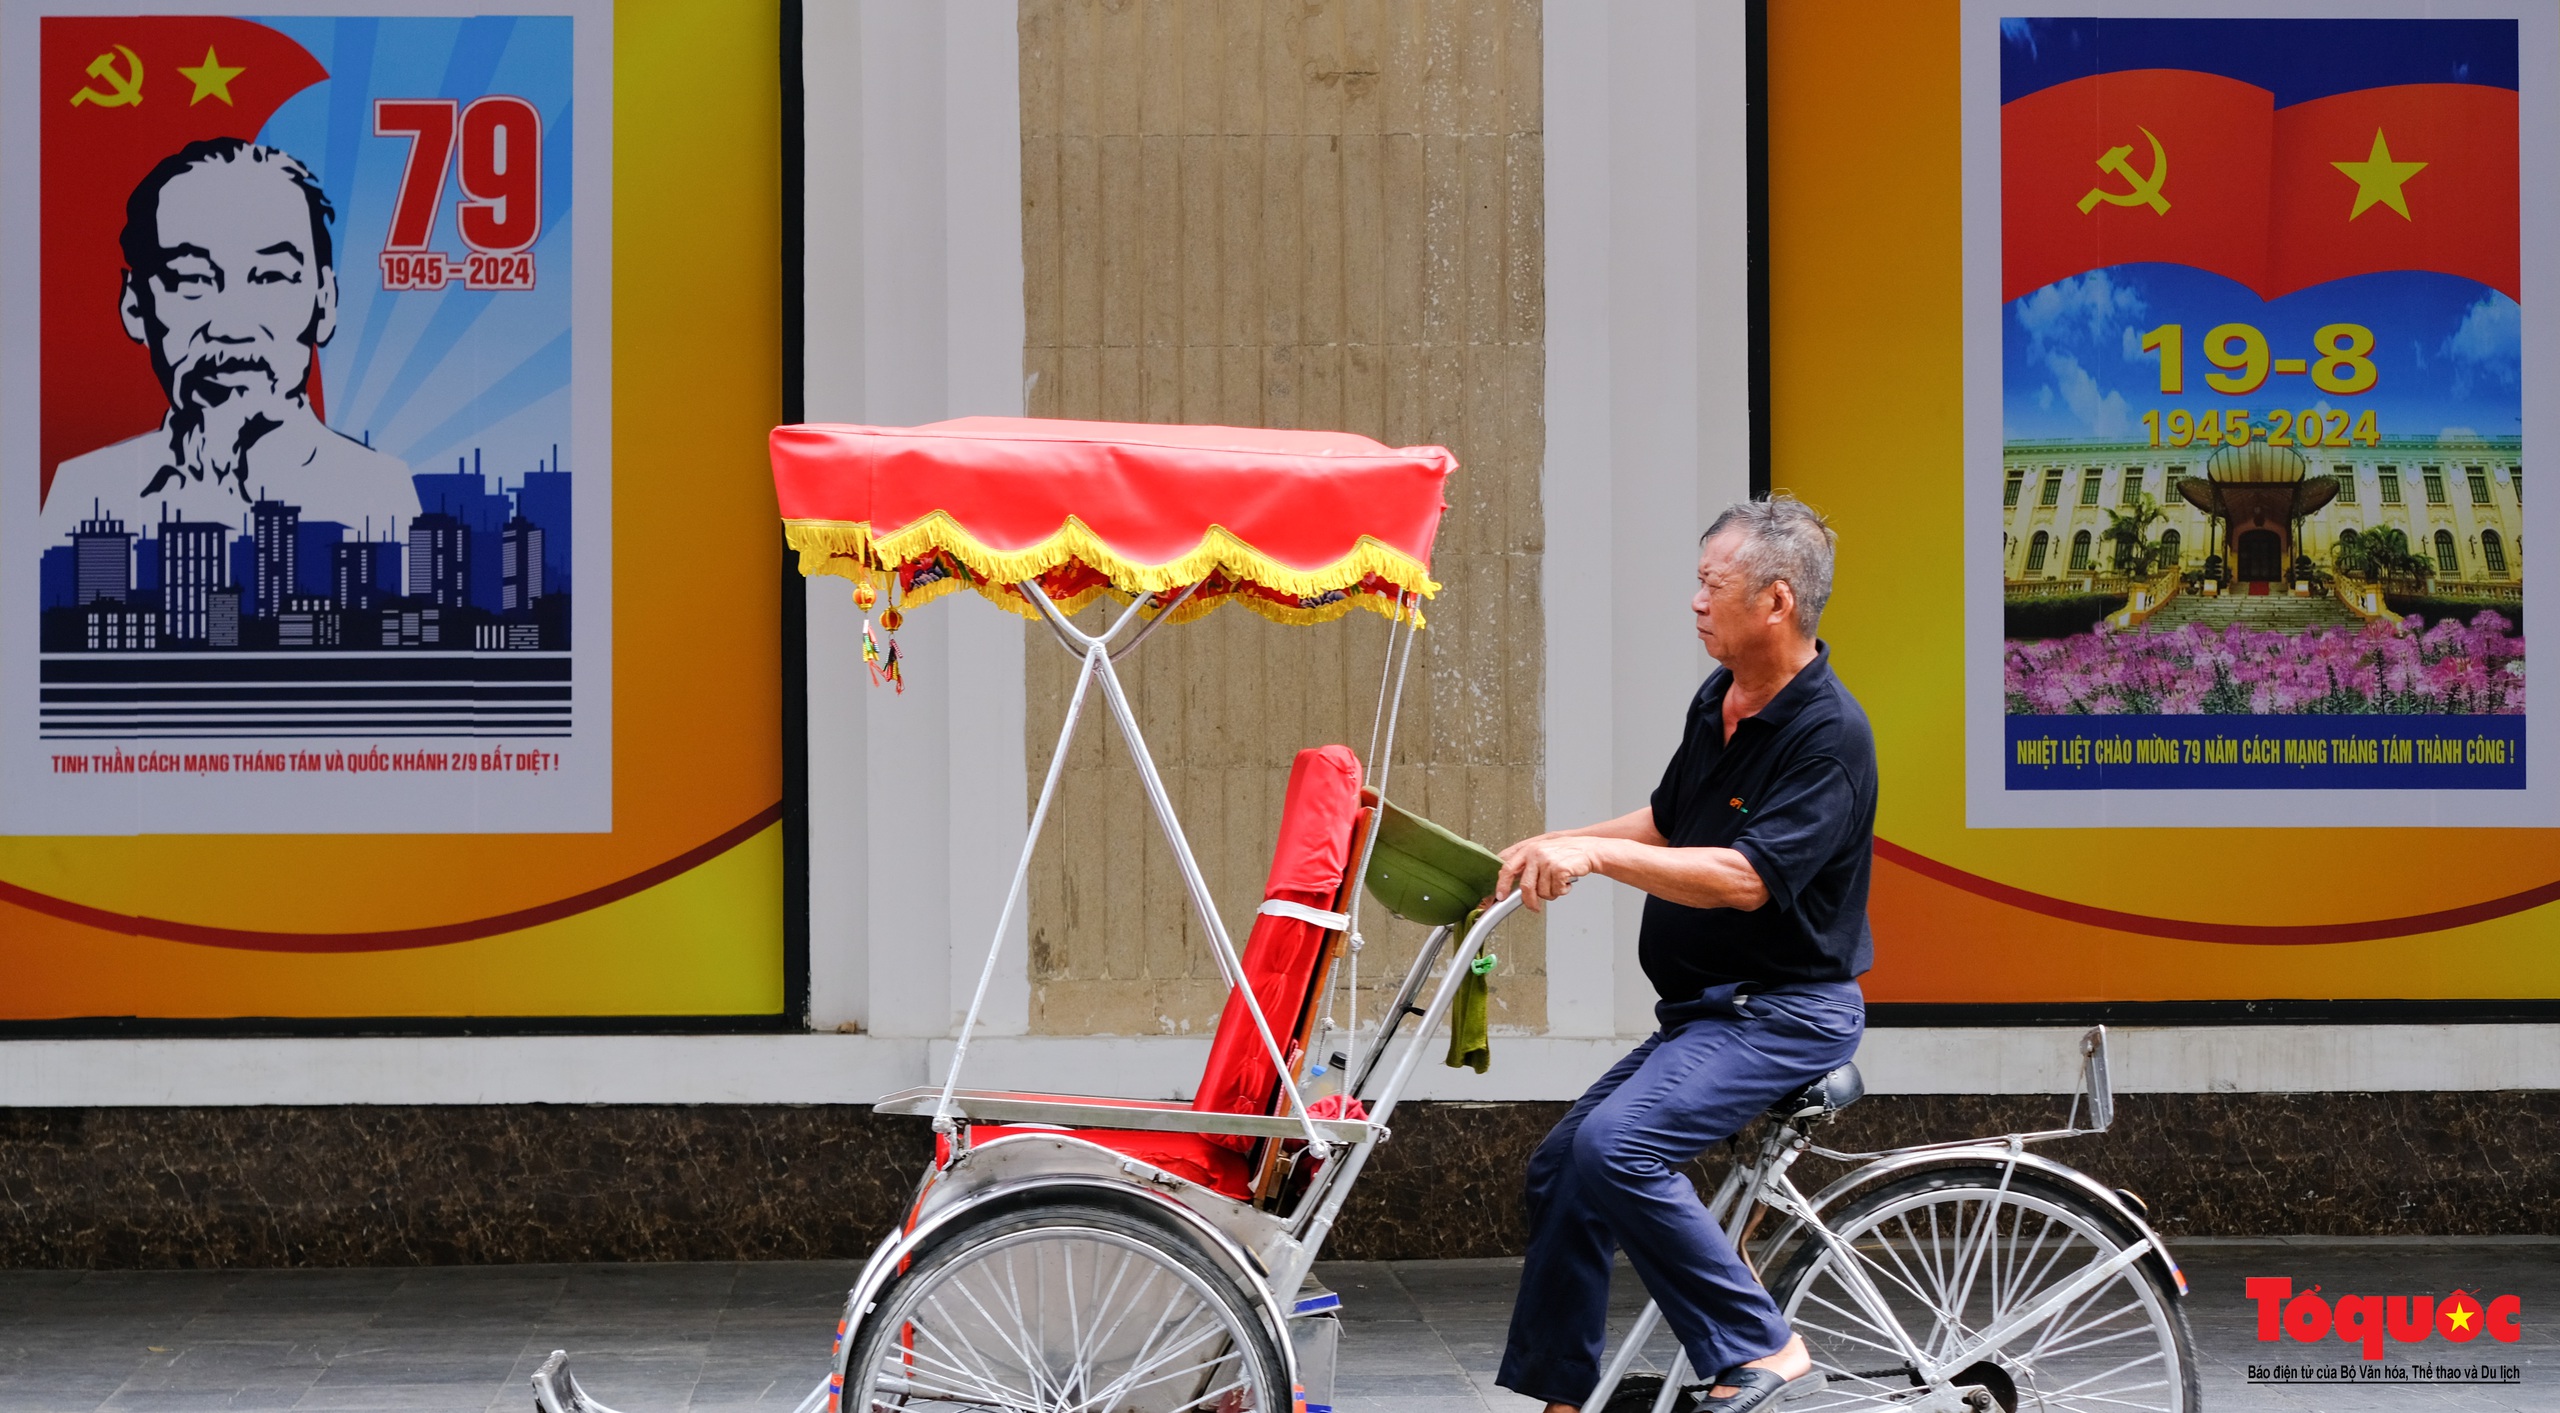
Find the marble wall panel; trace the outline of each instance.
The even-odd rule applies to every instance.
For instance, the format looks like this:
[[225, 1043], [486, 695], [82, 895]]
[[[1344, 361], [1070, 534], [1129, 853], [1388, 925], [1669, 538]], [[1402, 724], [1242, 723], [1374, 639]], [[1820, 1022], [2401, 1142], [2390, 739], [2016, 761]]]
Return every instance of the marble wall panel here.
[[[929, 1150], [923, 1124], [853, 1106], [541, 1106], [0, 1110], [0, 1267], [116, 1269], [862, 1257], [902, 1215]], [[2560, 1234], [2560, 1092], [2510, 1093], [2124, 1096], [2113, 1132], [2043, 1150], [2143, 1196], [2167, 1236]], [[1517, 1254], [1525, 1237], [1518, 1185], [1529, 1152], [1564, 1108], [1555, 1103], [1415, 1103], [1402, 1107], [1327, 1247], [1335, 1258], [1389, 1259]], [[1861, 1102], [1821, 1136], [1828, 1147], [1862, 1149], [2058, 1123], [2060, 1106], [2044, 1100], [1969, 1096], [1881, 1096]], [[1837, 1166], [1808, 1158], [1803, 1180], [1825, 1182]]]
[[103, 1268], [426, 1265], [613, 1260], [794, 1259], [865, 1254], [904, 1207], [929, 1154], [927, 1129], [913, 1118], [875, 1118], [867, 1106], [524, 1106], [0, 1109], [0, 1266]]

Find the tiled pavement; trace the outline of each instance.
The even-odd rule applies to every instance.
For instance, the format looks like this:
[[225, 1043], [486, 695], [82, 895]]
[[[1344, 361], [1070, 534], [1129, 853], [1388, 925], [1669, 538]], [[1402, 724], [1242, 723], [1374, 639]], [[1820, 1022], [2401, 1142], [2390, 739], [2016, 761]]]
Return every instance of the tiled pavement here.
[[[2487, 1413], [2508, 1410], [2560, 1413], [2560, 1335], [2545, 1312], [2560, 1311], [2560, 1239], [2186, 1241], [2175, 1246], [2192, 1288], [2187, 1310], [2201, 1359], [2205, 1408], [2286, 1413]], [[1343, 1297], [1345, 1330], [1336, 1403], [1342, 1413], [1535, 1413], [1536, 1404], [1493, 1386], [1520, 1264], [1516, 1260], [1327, 1264], [1319, 1272]], [[2523, 1301], [2522, 1339], [2511, 1346], [2480, 1338], [2459, 1347], [2432, 1340], [2413, 1354], [2428, 1361], [2493, 1361], [2521, 1366], [2521, 1383], [2502, 1387], [2365, 1387], [2249, 1385], [2244, 1374], [2249, 1363], [2359, 1363], [2349, 1346], [2331, 1340], [2307, 1350], [2299, 1344], [2261, 1345], [2256, 1338], [2256, 1307], [2243, 1293], [2247, 1276], [2291, 1276], [2299, 1290], [2319, 1283], [2330, 1294], [2518, 1293]], [[1614, 1327], [1623, 1328], [1644, 1302], [1641, 1290], [1623, 1269], [1613, 1289]], [[2395, 1345], [2384, 1364], [2411, 1364], [2413, 1351]]]
[[[757, 1409], [786, 1413], [822, 1374], [833, 1320], [854, 1263], [804, 1263], [133, 1273], [0, 1271], [0, 1413], [90, 1413], [94, 1410], [521, 1410], [530, 1404], [526, 1376], [552, 1347], [568, 1347], [589, 1391], [627, 1413]], [[2546, 1317], [2560, 1299], [2560, 1241], [2194, 1242], [2179, 1245], [2196, 1292], [2188, 1307], [2204, 1362], [2207, 1407], [2306, 1413], [2473, 1413], [2529, 1409], [2560, 1413], [2560, 1343]], [[1319, 1275], [1344, 1296], [1344, 1340], [1336, 1403], [1342, 1413], [1532, 1413], [1533, 1404], [1492, 1386], [1519, 1265], [1515, 1260], [1326, 1264]], [[2519, 1293], [2525, 1336], [2515, 1345], [2422, 1346], [2421, 1358], [2491, 1359], [2522, 1366], [2522, 1383], [2501, 1387], [2274, 1387], [2244, 1383], [2243, 1364], [2268, 1359], [2240, 1284], [2249, 1275], [2286, 1275], [2335, 1293]], [[1642, 1298], [1630, 1279], [1619, 1283], [1619, 1315], [1630, 1317]], [[2332, 1363], [2348, 1348], [2331, 1341], [2311, 1356]]]

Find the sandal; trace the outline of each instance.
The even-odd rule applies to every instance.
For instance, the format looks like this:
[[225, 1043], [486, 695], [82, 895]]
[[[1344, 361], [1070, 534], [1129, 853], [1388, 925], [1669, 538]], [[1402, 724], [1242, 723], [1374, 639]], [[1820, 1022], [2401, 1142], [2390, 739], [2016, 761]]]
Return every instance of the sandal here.
[[1720, 1385], [1734, 1388], [1736, 1392], [1728, 1398], [1701, 1396], [1693, 1406], [1697, 1413], [1748, 1413], [1807, 1396], [1824, 1387], [1825, 1380], [1818, 1371], [1810, 1371], [1792, 1380], [1785, 1379], [1766, 1367], [1736, 1366], [1717, 1374], [1709, 1387]]

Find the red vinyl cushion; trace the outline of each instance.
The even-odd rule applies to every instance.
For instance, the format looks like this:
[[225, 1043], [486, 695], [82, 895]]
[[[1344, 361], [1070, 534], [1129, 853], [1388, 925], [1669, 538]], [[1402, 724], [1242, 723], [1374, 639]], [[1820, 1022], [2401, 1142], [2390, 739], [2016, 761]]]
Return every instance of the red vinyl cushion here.
[[1138, 1130], [1045, 1128], [1005, 1126], [972, 1126], [972, 1145], [1023, 1134], [1069, 1137], [1091, 1142], [1245, 1202], [1251, 1199], [1251, 1174], [1245, 1151], [1219, 1145], [1209, 1135]]
[[[1332, 745], [1300, 751], [1293, 765], [1264, 896], [1330, 910], [1340, 896], [1359, 799], [1361, 771], [1357, 757], [1345, 746]], [[1274, 1038], [1285, 1051], [1298, 1024], [1327, 931], [1313, 922], [1258, 913], [1242, 959], [1244, 971]], [[1201, 1112], [1272, 1113], [1278, 1081], [1240, 989], [1231, 991], [1215, 1031], [1211, 1053], [1192, 1107]], [[1218, 1136], [1210, 1142], [1247, 1151], [1255, 1140], [1239, 1136]]]

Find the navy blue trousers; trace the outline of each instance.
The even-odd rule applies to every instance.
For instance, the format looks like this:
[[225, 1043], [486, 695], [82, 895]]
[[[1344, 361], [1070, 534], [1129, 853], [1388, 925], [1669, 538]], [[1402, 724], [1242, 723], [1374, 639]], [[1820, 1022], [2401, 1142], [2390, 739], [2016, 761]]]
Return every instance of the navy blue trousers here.
[[1681, 1167], [1740, 1129], [1786, 1094], [1850, 1060], [1863, 1033], [1865, 1003], [1855, 982], [1800, 984], [1741, 995], [1733, 985], [1711, 988], [1694, 1000], [1657, 1004], [1658, 1030], [1593, 1085], [1542, 1142], [1529, 1164], [1526, 1193], [1531, 1235], [1498, 1383], [1540, 1401], [1580, 1405], [1599, 1378], [1613, 1250], [1622, 1250], [1703, 1377], [1778, 1352], [1791, 1336], [1768, 1294], [1713, 1221]]

